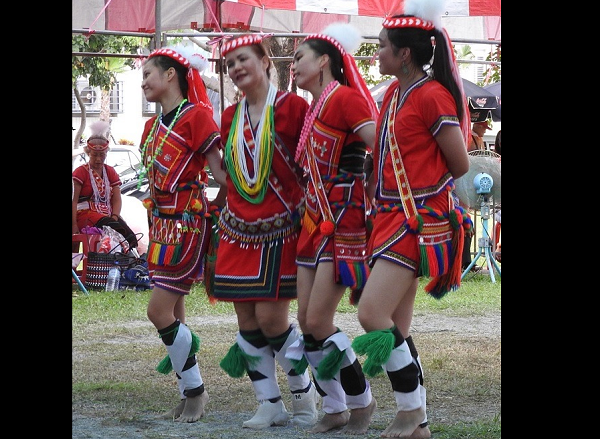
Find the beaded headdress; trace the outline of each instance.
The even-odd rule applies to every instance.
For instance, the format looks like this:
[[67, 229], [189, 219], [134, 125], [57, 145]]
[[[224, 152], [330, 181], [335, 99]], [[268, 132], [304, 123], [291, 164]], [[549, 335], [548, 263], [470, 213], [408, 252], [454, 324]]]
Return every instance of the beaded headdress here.
[[108, 134], [110, 126], [108, 122], [100, 120], [90, 125], [90, 129], [91, 133], [87, 141], [87, 147], [92, 150], [97, 151], [103, 151], [107, 150], [109, 145]]
[[148, 57], [148, 59], [157, 56], [166, 56], [171, 58], [178, 62], [188, 69], [187, 79], [188, 85], [188, 101], [195, 104], [199, 104], [212, 110], [212, 105], [206, 91], [205, 85], [200, 73], [206, 69], [209, 65], [209, 61], [201, 54], [194, 51], [192, 47], [180, 45], [162, 48], [154, 50]]
[[[386, 29], [409, 28], [417, 28], [429, 31], [434, 28], [443, 34], [449, 59], [448, 61], [451, 68], [452, 76], [464, 99], [463, 108], [463, 114], [460, 126], [465, 141], [470, 137], [470, 119], [461, 77], [454, 53], [451, 40], [445, 28], [442, 28], [441, 19], [444, 14], [446, 0], [405, 0], [404, 5], [404, 16], [400, 16], [385, 18], [382, 25]], [[435, 36], [431, 35], [431, 41], [434, 55], [436, 42]], [[433, 55], [430, 64], [433, 64]]]
[[223, 45], [221, 51], [222, 56], [224, 56], [228, 53], [243, 46], [247, 46], [251, 45], [260, 44], [266, 36], [270, 36], [271, 35], [257, 34], [250, 34], [242, 36], [226, 41]]
[[357, 29], [352, 25], [345, 23], [333, 23], [328, 26], [320, 33], [308, 35], [303, 42], [312, 39], [319, 39], [324, 40], [330, 43], [339, 51], [342, 56], [343, 64], [343, 72], [347, 85], [360, 92], [367, 102], [372, 114], [373, 119], [377, 121], [378, 113], [378, 107], [368, 88], [361, 74], [351, 53], [358, 49], [360, 42], [360, 35]]
[[441, 18], [444, 13], [445, 7], [445, 0], [405, 0], [404, 5], [404, 14], [413, 17], [392, 17], [384, 19], [382, 24], [384, 28], [401, 28], [405, 27], [412, 28], [418, 28], [426, 30], [430, 30], [434, 28], [442, 30]]

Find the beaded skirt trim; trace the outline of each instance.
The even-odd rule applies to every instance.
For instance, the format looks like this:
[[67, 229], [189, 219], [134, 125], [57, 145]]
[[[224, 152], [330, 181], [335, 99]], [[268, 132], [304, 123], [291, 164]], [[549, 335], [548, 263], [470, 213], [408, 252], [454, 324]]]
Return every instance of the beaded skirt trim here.
[[220, 238], [232, 241], [240, 241], [240, 243], [253, 244], [259, 244], [287, 238], [298, 233], [301, 227], [301, 219], [304, 214], [305, 209], [303, 205], [298, 207], [292, 213], [288, 212], [252, 222], [247, 222], [242, 219], [237, 217], [226, 208], [223, 209], [219, 218], [218, 227], [222, 233]]

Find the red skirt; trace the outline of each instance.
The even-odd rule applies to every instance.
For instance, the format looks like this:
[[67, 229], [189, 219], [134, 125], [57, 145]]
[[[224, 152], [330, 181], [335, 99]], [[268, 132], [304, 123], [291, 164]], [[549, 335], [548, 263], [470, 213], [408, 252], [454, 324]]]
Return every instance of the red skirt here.
[[297, 267], [295, 261], [298, 234], [295, 233], [284, 238], [261, 243], [243, 243], [237, 240], [225, 239], [223, 234], [218, 244], [215, 267], [214, 282], [212, 297], [224, 301], [274, 301], [280, 299], [295, 299], [297, 295], [296, 281]]

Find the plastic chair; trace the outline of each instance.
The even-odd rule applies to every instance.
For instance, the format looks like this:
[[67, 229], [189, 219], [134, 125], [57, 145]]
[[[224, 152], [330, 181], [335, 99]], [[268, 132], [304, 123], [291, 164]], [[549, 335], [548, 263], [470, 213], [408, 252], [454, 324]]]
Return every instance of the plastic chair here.
[[[73, 269], [73, 276], [72, 283], [77, 283], [81, 286], [85, 281], [87, 273], [87, 256], [90, 250], [96, 252], [101, 238], [101, 234], [85, 234], [81, 233], [79, 234], [72, 234], [72, 240], [73, 252], [79, 253], [83, 253], [84, 257], [81, 264], [80, 263], [81, 268]], [[76, 275], [77, 279], [74, 279]]]

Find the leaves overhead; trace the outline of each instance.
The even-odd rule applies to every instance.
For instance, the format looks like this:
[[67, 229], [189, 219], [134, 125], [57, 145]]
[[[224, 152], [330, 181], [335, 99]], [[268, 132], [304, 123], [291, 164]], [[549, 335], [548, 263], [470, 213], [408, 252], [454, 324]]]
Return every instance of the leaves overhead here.
[[[135, 62], [135, 58], [124, 57], [78, 56], [72, 56], [72, 87], [76, 87], [77, 79], [82, 76], [88, 76], [89, 86], [97, 86], [104, 90], [110, 90], [116, 78], [116, 73], [126, 66], [133, 67]], [[137, 51], [140, 46], [140, 39], [136, 37], [130, 37], [93, 34], [88, 37], [83, 35], [72, 35], [72, 53], [84, 52], [87, 53], [127, 54], [136, 55]]]

